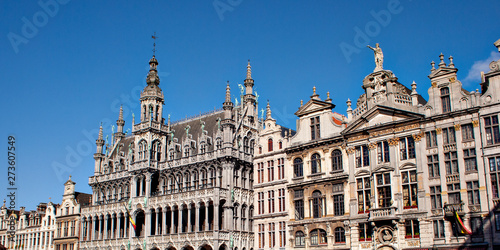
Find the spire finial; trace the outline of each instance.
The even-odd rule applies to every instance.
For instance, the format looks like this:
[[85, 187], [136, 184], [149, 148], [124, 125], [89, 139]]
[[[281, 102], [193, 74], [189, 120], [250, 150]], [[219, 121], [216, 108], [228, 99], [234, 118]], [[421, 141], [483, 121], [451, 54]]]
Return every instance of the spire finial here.
[[431, 67], [431, 71], [434, 71], [435, 69], [435, 63], [433, 60], [431, 63], [432, 69]]
[[444, 56], [442, 52], [439, 56], [440, 60], [439, 67], [446, 67], [446, 65], [444, 61]]
[[251, 74], [251, 69], [250, 60], [249, 58], [247, 68], [247, 72], [246, 79], [252, 79]]
[[448, 59], [450, 60], [449, 67], [454, 68], [453, 57], [450, 55]]
[[300, 105], [302, 108], [303, 104], [303, 100], [300, 100]]
[[267, 100], [266, 113], [266, 120], [269, 119], [273, 118], [271, 116], [271, 111], [270, 107], [269, 100]]
[[317, 87], [313, 86], [313, 95], [316, 95], [316, 88]]
[[118, 120], [122, 121], [123, 119], [123, 107], [121, 104], [119, 114], [119, 119]]
[[226, 92], [225, 102], [227, 103], [231, 102], [231, 97], [230, 90], [229, 81], [227, 81]]
[[152, 36], [153, 41], [154, 39], [153, 47], [153, 51], [152, 49], [153, 53], [153, 57], [155, 57], [156, 48], [154, 47], [156, 46], [155, 42], [158, 37], [157, 38], [156, 33], [155, 31], [153, 35]]
[[352, 110], [351, 105], [351, 100], [348, 98], [346, 102], [347, 106], [347, 110], [350, 111], [348, 110]]
[[103, 133], [102, 122], [101, 122], [99, 130], [98, 139], [99, 140], [103, 140]]

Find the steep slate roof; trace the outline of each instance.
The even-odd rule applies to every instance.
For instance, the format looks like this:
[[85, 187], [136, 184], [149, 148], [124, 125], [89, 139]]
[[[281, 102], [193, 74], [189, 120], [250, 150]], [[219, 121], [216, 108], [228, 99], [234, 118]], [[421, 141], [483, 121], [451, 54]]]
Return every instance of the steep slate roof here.
[[205, 122], [204, 130], [208, 132], [208, 136], [212, 137], [216, 134], [217, 130], [217, 122], [218, 118], [223, 119], [224, 114], [222, 110], [221, 110], [184, 120], [171, 124], [171, 129], [175, 130], [174, 134], [174, 138], [178, 138], [180, 144], [186, 137], [186, 133], [185, 129], [188, 124], [190, 126], [189, 133], [192, 137], [193, 140], [197, 140], [201, 135], [202, 131], [201, 130], [201, 124], [200, 120]]

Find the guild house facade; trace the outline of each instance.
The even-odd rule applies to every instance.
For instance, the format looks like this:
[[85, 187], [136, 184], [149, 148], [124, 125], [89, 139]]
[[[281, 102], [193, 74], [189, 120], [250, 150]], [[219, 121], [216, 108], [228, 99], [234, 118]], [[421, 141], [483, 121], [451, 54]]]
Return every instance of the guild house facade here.
[[[432, 63], [427, 83], [409, 83], [398, 82], [397, 73], [384, 68], [382, 48], [378, 44], [372, 48], [375, 56], [375, 70], [359, 81], [364, 93], [353, 103], [348, 99], [346, 113], [335, 110], [335, 101], [327, 94], [323, 100], [315, 88], [306, 102], [301, 101], [298, 110], [296, 131], [278, 125], [273, 118], [270, 103], [258, 118], [258, 96], [254, 91], [250, 63], [236, 102], [231, 102], [231, 91], [228, 84], [222, 109], [175, 122], [163, 118], [164, 99], [157, 73], [158, 62], [154, 56], [150, 61], [150, 70], [140, 99], [141, 107], [140, 121], [132, 120], [132, 134], [125, 134], [122, 111], [117, 122], [117, 130], [109, 141], [103, 137], [102, 128], [97, 139], [94, 173], [88, 180], [93, 192], [91, 205], [82, 208], [79, 248], [84, 249], [236, 249], [240, 250], [307, 249], [495, 249], [500, 247], [500, 133], [498, 115], [500, 108], [500, 61], [491, 62], [489, 72], [481, 74], [481, 82], [474, 90], [466, 90], [457, 76], [458, 69], [451, 56], [445, 59], [442, 54]], [[427, 90], [428, 101], [418, 94]], [[494, 44], [500, 50], [500, 40]]]

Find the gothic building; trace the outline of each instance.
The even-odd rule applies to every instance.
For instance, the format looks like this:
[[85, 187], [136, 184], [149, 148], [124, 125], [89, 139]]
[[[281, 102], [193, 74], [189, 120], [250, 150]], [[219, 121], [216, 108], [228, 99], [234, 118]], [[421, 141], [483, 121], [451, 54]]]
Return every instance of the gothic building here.
[[123, 128], [125, 124], [121, 110], [117, 125], [117, 132], [112, 135], [110, 142], [105, 144], [101, 127], [97, 142], [94, 175], [89, 178], [89, 185], [93, 188], [92, 205], [82, 208], [81, 222], [81, 249], [246, 249], [252, 249], [254, 244], [253, 227], [253, 152], [259, 126], [257, 97], [254, 93], [250, 62], [247, 67], [247, 74], [244, 85], [240, 85], [241, 103], [234, 104], [231, 100], [230, 88], [228, 83], [222, 109], [176, 122], [163, 119], [164, 97], [157, 72], [158, 60], [154, 57], [149, 61], [150, 69], [140, 99], [141, 113], [139, 122], [132, 121], [132, 134], [125, 134]]

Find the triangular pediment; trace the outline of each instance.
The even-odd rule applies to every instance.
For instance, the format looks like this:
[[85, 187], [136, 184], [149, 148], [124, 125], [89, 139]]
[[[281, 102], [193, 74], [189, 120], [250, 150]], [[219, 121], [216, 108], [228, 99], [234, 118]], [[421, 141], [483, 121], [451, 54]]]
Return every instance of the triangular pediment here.
[[310, 99], [305, 105], [301, 106], [297, 112], [295, 112], [295, 115], [299, 117], [313, 113], [320, 111], [333, 109], [335, 106], [334, 104], [316, 99]]
[[391, 107], [377, 105], [360, 116], [355, 120], [344, 130], [343, 134], [345, 134], [363, 130], [369, 130], [378, 128], [385, 125], [393, 124], [397, 124], [414, 120], [419, 120], [424, 116], [421, 114], [412, 112]]
[[432, 71], [432, 72], [428, 77], [431, 79], [442, 76], [446, 75], [455, 74], [458, 70], [457, 68], [447, 67], [440, 67]]
[[394, 168], [388, 165], [382, 165], [375, 167], [372, 171], [372, 173], [375, 173], [379, 172], [377, 173], [383, 172], [392, 171], [396, 170]]

